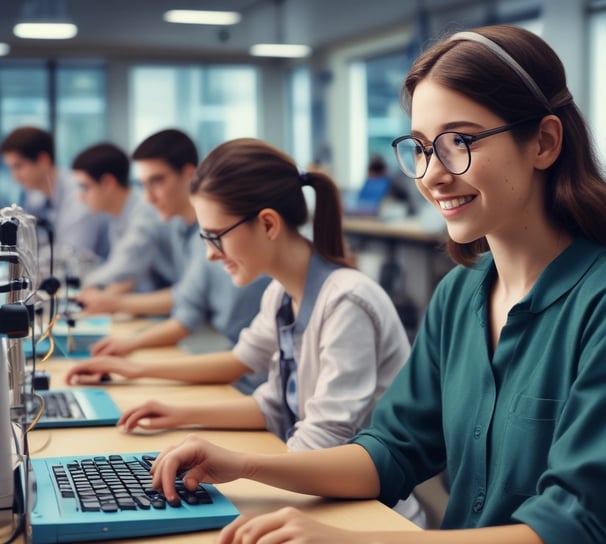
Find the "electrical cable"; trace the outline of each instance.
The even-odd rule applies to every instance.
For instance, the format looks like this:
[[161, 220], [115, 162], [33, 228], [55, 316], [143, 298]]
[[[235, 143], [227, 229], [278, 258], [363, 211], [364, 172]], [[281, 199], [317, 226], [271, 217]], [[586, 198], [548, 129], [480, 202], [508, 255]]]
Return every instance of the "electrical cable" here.
[[38, 393], [34, 390], [32, 385], [32, 396], [36, 398], [39, 402], [39, 408], [36, 414], [33, 419], [29, 424], [26, 430], [26, 433], [34, 429], [35, 425], [38, 423], [42, 416], [44, 411], [45, 404], [43, 396]]
[[[44, 450], [48, 447], [52, 440], [52, 433], [48, 431], [45, 435], [45, 439], [43, 443], [36, 448], [37, 449], [30, 450], [30, 455], [37, 454]], [[36, 437], [40, 437], [41, 436], [41, 432], [42, 431], [38, 430], [35, 435]]]

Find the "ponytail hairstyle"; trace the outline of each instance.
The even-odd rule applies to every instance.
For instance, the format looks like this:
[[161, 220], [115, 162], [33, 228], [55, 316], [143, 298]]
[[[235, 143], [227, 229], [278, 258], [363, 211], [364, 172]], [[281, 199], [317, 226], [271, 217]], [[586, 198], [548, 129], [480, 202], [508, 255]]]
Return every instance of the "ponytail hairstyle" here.
[[[504, 25], [494, 25], [460, 33], [439, 42], [422, 54], [415, 62], [406, 78], [401, 96], [404, 107], [409, 111], [412, 97], [418, 84], [427, 78], [445, 87], [462, 94], [496, 114], [508, 123], [537, 116], [536, 123], [523, 124], [510, 131], [521, 146], [535, 134], [541, 117], [551, 114], [557, 115], [563, 125], [563, 143], [559, 157], [546, 172], [544, 210], [551, 224], [574, 237], [583, 237], [606, 246], [606, 184], [594, 151], [589, 130], [567, 87], [564, 68], [560, 59], [549, 45], [535, 34], [521, 28]], [[485, 237], [462, 245], [449, 238], [448, 251], [453, 260], [467, 266], [473, 265], [479, 254], [489, 249]]]
[[261, 140], [250, 138], [241, 138], [228, 141], [214, 148], [199, 165], [191, 181], [190, 194], [207, 196], [219, 203], [228, 213], [245, 217], [257, 213], [265, 208], [271, 208], [279, 214], [289, 228], [296, 230], [307, 222], [309, 214], [302, 187], [309, 186], [315, 190], [315, 211], [313, 221], [313, 245], [321, 257], [333, 263], [350, 266], [345, 254], [345, 245], [342, 227], [342, 208], [338, 189], [332, 179], [323, 173], [311, 172], [300, 174], [294, 160], [280, 150]]

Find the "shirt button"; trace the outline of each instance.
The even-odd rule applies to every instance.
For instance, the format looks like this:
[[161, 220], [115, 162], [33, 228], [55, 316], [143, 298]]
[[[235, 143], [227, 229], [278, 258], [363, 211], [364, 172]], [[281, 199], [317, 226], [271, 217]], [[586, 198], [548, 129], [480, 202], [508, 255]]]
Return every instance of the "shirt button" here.
[[479, 439], [481, 435], [482, 431], [482, 427], [478, 425], [474, 428], [474, 432], [473, 435], [475, 439]]
[[475, 513], [478, 513], [482, 511], [485, 501], [485, 494], [483, 493], [479, 493], [474, 500], [472, 508]]

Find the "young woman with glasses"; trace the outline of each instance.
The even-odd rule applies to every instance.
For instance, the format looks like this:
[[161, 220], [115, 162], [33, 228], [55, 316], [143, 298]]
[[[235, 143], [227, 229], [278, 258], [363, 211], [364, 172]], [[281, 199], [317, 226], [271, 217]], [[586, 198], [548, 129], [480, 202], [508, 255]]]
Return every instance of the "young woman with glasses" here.
[[[252, 395], [237, 402], [197, 402], [189, 406], [172, 406], [153, 400], [125, 411], [119, 422], [127, 432], [136, 428], [157, 429], [194, 425], [216, 428], [268, 429], [284, 439], [290, 451], [323, 448], [345, 443], [367, 424], [373, 407], [409, 356], [410, 345], [394, 305], [379, 285], [347, 264], [342, 228], [339, 192], [334, 182], [323, 173], [300, 174], [293, 160], [279, 150], [257, 139], [240, 139], [227, 142], [212, 150], [197, 168], [191, 184], [191, 199], [210, 260], [219, 260], [236, 285], [245, 286], [264, 273], [274, 279], [263, 295], [260, 311], [249, 327], [243, 330], [235, 347], [229, 352], [198, 355], [181, 360], [136, 362], [102, 356], [75, 366], [68, 374], [68, 382], [95, 382], [104, 374], [119, 374], [128, 378], [157, 377], [200, 383], [230, 383], [248, 373], [267, 371], [269, 377]], [[303, 187], [314, 188], [313, 243], [299, 232], [309, 218]], [[421, 515], [414, 499], [398, 507], [411, 515]]]
[[403, 169], [416, 183], [423, 196], [441, 212], [447, 223], [451, 255], [461, 264], [444, 278], [434, 293], [408, 362], [376, 406], [370, 426], [346, 445], [320, 451], [268, 456], [246, 455], [225, 450], [194, 436], [160, 455], [153, 467], [154, 485], [173, 497], [175, 473], [183, 473], [188, 485], [200, 481], [221, 482], [243, 477], [309, 494], [348, 498], [377, 498], [388, 504], [408, 495], [415, 485], [446, 469], [450, 484], [450, 498], [441, 530], [406, 534], [391, 532], [355, 533], [323, 525], [291, 509], [233, 522], [220, 534], [219, 543], [267, 542], [432, 543], [600, 544], [606, 541], [606, 428], [603, 423], [606, 405], [606, 185], [593, 153], [587, 128], [567, 88], [563, 66], [553, 50], [536, 35], [516, 27], [494, 26], [457, 34], [434, 45], [417, 59], [406, 79], [403, 98], [411, 113], [412, 134], [393, 142]]

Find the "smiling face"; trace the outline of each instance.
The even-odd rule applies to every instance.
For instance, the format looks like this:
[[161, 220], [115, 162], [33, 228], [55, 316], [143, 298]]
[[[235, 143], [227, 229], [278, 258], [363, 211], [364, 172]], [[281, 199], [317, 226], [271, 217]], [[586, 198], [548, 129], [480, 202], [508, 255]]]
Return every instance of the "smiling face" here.
[[[221, 237], [220, 242], [223, 249], [222, 253], [213, 243], [201, 241], [206, 244], [208, 261], [221, 260], [225, 270], [231, 277], [235, 285], [241, 286], [249, 284], [259, 275], [267, 272], [268, 251], [267, 238], [264, 234], [264, 229], [259, 218], [255, 218], [249, 221], [244, 221]], [[200, 195], [191, 196], [191, 203], [195, 210], [199, 226], [202, 231], [210, 235], [220, 233], [233, 226], [244, 218], [244, 217], [227, 214], [218, 202]]]
[[[511, 132], [503, 132], [471, 144], [471, 165], [464, 174], [456, 175], [449, 173], [433, 154], [424, 177], [417, 181], [417, 187], [426, 199], [439, 209], [446, 221], [450, 238], [459, 243], [467, 243], [485, 236], [508, 236], [532, 228], [532, 224], [541, 214], [543, 198], [543, 184], [537, 175], [533, 160], [533, 140], [523, 145], [519, 145]], [[427, 143], [446, 130], [472, 134], [504, 125], [506, 121], [463, 95], [437, 84], [429, 78], [418, 84], [414, 93], [411, 106], [412, 135]]]

